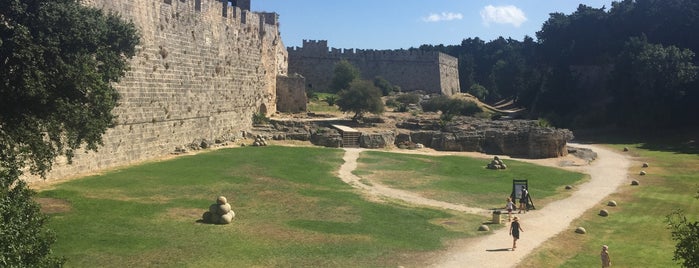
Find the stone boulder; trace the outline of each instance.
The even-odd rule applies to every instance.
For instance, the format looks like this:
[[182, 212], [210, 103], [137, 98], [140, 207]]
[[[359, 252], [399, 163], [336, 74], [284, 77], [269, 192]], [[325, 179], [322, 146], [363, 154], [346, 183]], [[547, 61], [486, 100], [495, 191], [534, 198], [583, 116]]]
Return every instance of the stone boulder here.
[[373, 149], [380, 148], [385, 148], [389, 145], [393, 145], [396, 139], [396, 135], [392, 132], [387, 132], [383, 133], [362, 133], [359, 140], [360, 147]]
[[338, 148], [342, 147], [342, 136], [337, 130], [328, 128], [321, 128], [311, 134], [310, 140], [312, 144], [320, 146], [328, 147], [333, 148]]

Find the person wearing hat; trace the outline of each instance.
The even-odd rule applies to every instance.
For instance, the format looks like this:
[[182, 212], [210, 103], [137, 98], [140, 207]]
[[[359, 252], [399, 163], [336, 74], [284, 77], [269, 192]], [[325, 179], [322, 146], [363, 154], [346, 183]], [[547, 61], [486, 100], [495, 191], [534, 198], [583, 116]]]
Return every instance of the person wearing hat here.
[[513, 219], [513, 220], [510, 227], [510, 234], [513, 238], [513, 243], [512, 250], [514, 251], [516, 247], [516, 243], [519, 238], [520, 231], [523, 232], [523, 230], [520, 225], [519, 220], [519, 219], [516, 215]]
[[611, 265], [611, 261], [608, 250], [608, 246], [603, 244], [601, 254], [600, 252], [602, 265], [603, 268], [612, 266]]

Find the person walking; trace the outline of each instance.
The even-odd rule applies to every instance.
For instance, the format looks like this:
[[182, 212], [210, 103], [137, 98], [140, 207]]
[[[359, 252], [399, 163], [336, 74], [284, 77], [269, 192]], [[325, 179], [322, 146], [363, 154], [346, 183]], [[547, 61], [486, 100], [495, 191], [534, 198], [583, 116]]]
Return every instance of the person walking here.
[[523, 230], [520, 225], [519, 220], [520, 219], [516, 216], [515, 216], [511, 224], [510, 229], [510, 234], [513, 238], [513, 243], [512, 250], [514, 251], [516, 248], [516, 243], [520, 236], [520, 231], [523, 232]]
[[512, 218], [511, 213], [512, 215], [512, 212], [515, 208], [515, 203], [513, 202], [511, 197], [508, 197], [507, 200], [506, 209], [508, 212], [508, 222], [510, 222]]
[[603, 244], [602, 249], [600, 254], [601, 258], [602, 266], [603, 268], [610, 267], [611, 265], [611, 261], [610, 256], [608, 250], [608, 246]]
[[521, 190], [521, 194], [519, 202], [520, 205], [519, 212], [521, 214], [523, 210], [526, 214], [527, 209], [528, 197], [528, 190], [523, 186]]

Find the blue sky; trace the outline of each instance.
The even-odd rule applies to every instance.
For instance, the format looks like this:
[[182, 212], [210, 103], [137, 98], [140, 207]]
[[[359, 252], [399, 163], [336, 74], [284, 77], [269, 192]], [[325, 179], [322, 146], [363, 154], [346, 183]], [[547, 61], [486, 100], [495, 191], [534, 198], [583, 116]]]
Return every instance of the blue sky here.
[[521, 40], [526, 35], [533, 37], [552, 12], [572, 13], [580, 3], [597, 8], [604, 6], [611, 7], [611, 0], [425, 0], [354, 0], [350, 1], [328, 0], [252, 0], [252, 11], [277, 12], [280, 16], [282, 40], [286, 46], [301, 46], [303, 39], [320, 40], [328, 40], [329, 47], [342, 48], [381, 49], [397, 49], [415, 47], [425, 44], [458, 45], [464, 38], [477, 37], [489, 41], [501, 36]]

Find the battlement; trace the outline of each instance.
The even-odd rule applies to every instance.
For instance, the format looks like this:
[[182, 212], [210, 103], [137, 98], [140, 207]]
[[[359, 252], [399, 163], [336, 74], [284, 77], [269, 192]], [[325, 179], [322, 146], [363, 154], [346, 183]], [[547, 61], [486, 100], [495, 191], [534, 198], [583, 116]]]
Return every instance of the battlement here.
[[322, 91], [327, 90], [330, 84], [335, 64], [342, 60], [347, 60], [360, 70], [364, 79], [372, 79], [376, 76], [380, 76], [394, 84], [399, 86], [405, 91], [420, 91], [450, 95], [460, 91], [458, 77], [458, 59], [440, 52], [424, 51], [413, 49], [382, 50], [364, 49], [349, 49], [329, 48], [326, 40], [303, 40], [302, 47], [287, 47], [289, 59], [289, 72], [302, 74], [306, 79], [307, 87]]
[[308, 57], [322, 57], [348, 59], [361, 58], [381, 59], [382, 58], [393, 60], [400, 60], [400, 59], [417, 61], [418, 60], [433, 61], [437, 60], [438, 55], [443, 53], [431, 51], [423, 51], [412, 49], [381, 50], [367, 49], [343, 48], [329, 48], [327, 44], [327, 40], [306, 40], [304, 39], [302, 43], [302, 47], [288, 47], [287, 49], [290, 54]]

